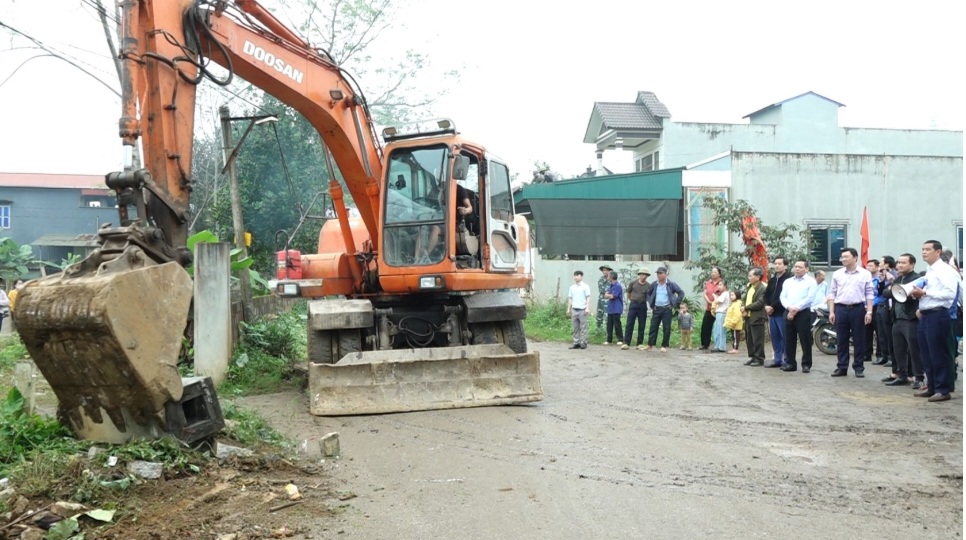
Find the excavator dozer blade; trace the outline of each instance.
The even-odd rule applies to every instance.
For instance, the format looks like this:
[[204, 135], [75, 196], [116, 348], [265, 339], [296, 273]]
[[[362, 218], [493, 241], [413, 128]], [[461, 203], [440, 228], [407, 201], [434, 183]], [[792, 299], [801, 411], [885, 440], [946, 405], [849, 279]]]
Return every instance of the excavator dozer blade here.
[[64, 273], [30, 282], [17, 297], [16, 324], [26, 348], [59, 399], [58, 415], [79, 437], [113, 443], [140, 437], [157, 437], [163, 427], [165, 403], [181, 400], [183, 387], [177, 364], [192, 295], [192, 279], [181, 266], [174, 262], [128, 270], [100, 271], [78, 277]]
[[538, 352], [516, 353], [503, 344], [454, 347], [360, 352], [348, 354], [334, 364], [309, 363], [310, 410], [313, 415], [324, 416], [355, 415], [515, 404], [543, 400]]

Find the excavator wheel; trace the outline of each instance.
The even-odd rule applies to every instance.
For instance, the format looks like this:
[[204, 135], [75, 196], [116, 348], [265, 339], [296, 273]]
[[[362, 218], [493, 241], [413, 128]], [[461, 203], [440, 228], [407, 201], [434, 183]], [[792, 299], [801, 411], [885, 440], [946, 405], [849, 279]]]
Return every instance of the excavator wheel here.
[[310, 330], [307, 339], [307, 349], [309, 362], [324, 364], [334, 364], [347, 354], [362, 351], [362, 334], [360, 329], [345, 329], [341, 330]]
[[472, 345], [493, 344], [503, 344], [510, 348], [513, 352], [522, 354], [527, 352], [527, 346], [522, 321], [516, 320], [508, 321], [481, 323], [471, 325], [470, 329], [473, 335]]
[[307, 338], [307, 354], [310, 362], [325, 364], [333, 364], [341, 357], [336, 355], [333, 346], [334, 341], [333, 339], [334, 331], [322, 330], [309, 330]]

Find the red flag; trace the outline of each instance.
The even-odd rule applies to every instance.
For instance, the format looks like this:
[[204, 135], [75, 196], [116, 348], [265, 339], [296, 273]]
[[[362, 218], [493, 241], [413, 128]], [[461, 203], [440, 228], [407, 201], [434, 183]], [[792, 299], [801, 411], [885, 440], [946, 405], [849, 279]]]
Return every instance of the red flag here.
[[860, 232], [861, 238], [861, 244], [860, 257], [863, 268], [867, 265], [869, 258], [870, 235], [869, 231], [868, 212], [867, 207], [864, 207], [863, 211], [863, 215]]

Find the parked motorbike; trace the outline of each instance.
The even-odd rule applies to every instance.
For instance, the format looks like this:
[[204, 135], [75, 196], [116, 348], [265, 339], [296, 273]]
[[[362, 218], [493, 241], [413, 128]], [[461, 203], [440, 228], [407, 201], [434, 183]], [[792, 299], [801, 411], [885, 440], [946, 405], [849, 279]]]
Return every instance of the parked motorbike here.
[[837, 355], [837, 339], [835, 330], [833, 324], [829, 322], [829, 311], [825, 308], [820, 307], [816, 309], [816, 315], [812, 326], [813, 338], [814, 343], [820, 351], [828, 355]]

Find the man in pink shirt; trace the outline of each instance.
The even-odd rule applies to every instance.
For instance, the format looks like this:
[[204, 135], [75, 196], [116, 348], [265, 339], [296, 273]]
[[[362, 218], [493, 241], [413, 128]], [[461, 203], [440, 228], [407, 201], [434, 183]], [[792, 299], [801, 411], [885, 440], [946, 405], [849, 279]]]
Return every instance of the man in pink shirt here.
[[849, 348], [850, 338], [854, 345], [853, 366], [855, 376], [859, 378], [864, 377], [864, 365], [863, 360], [867, 354], [865, 330], [872, 320], [874, 291], [871, 272], [858, 266], [858, 252], [853, 248], [843, 248], [840, 258], [843, 267], [833, 273], [827, 298], [829, 305], [829, 321], [836, 326], [837, 367], [830, 376], [835, 377], [847, 376], [849, 361]]

